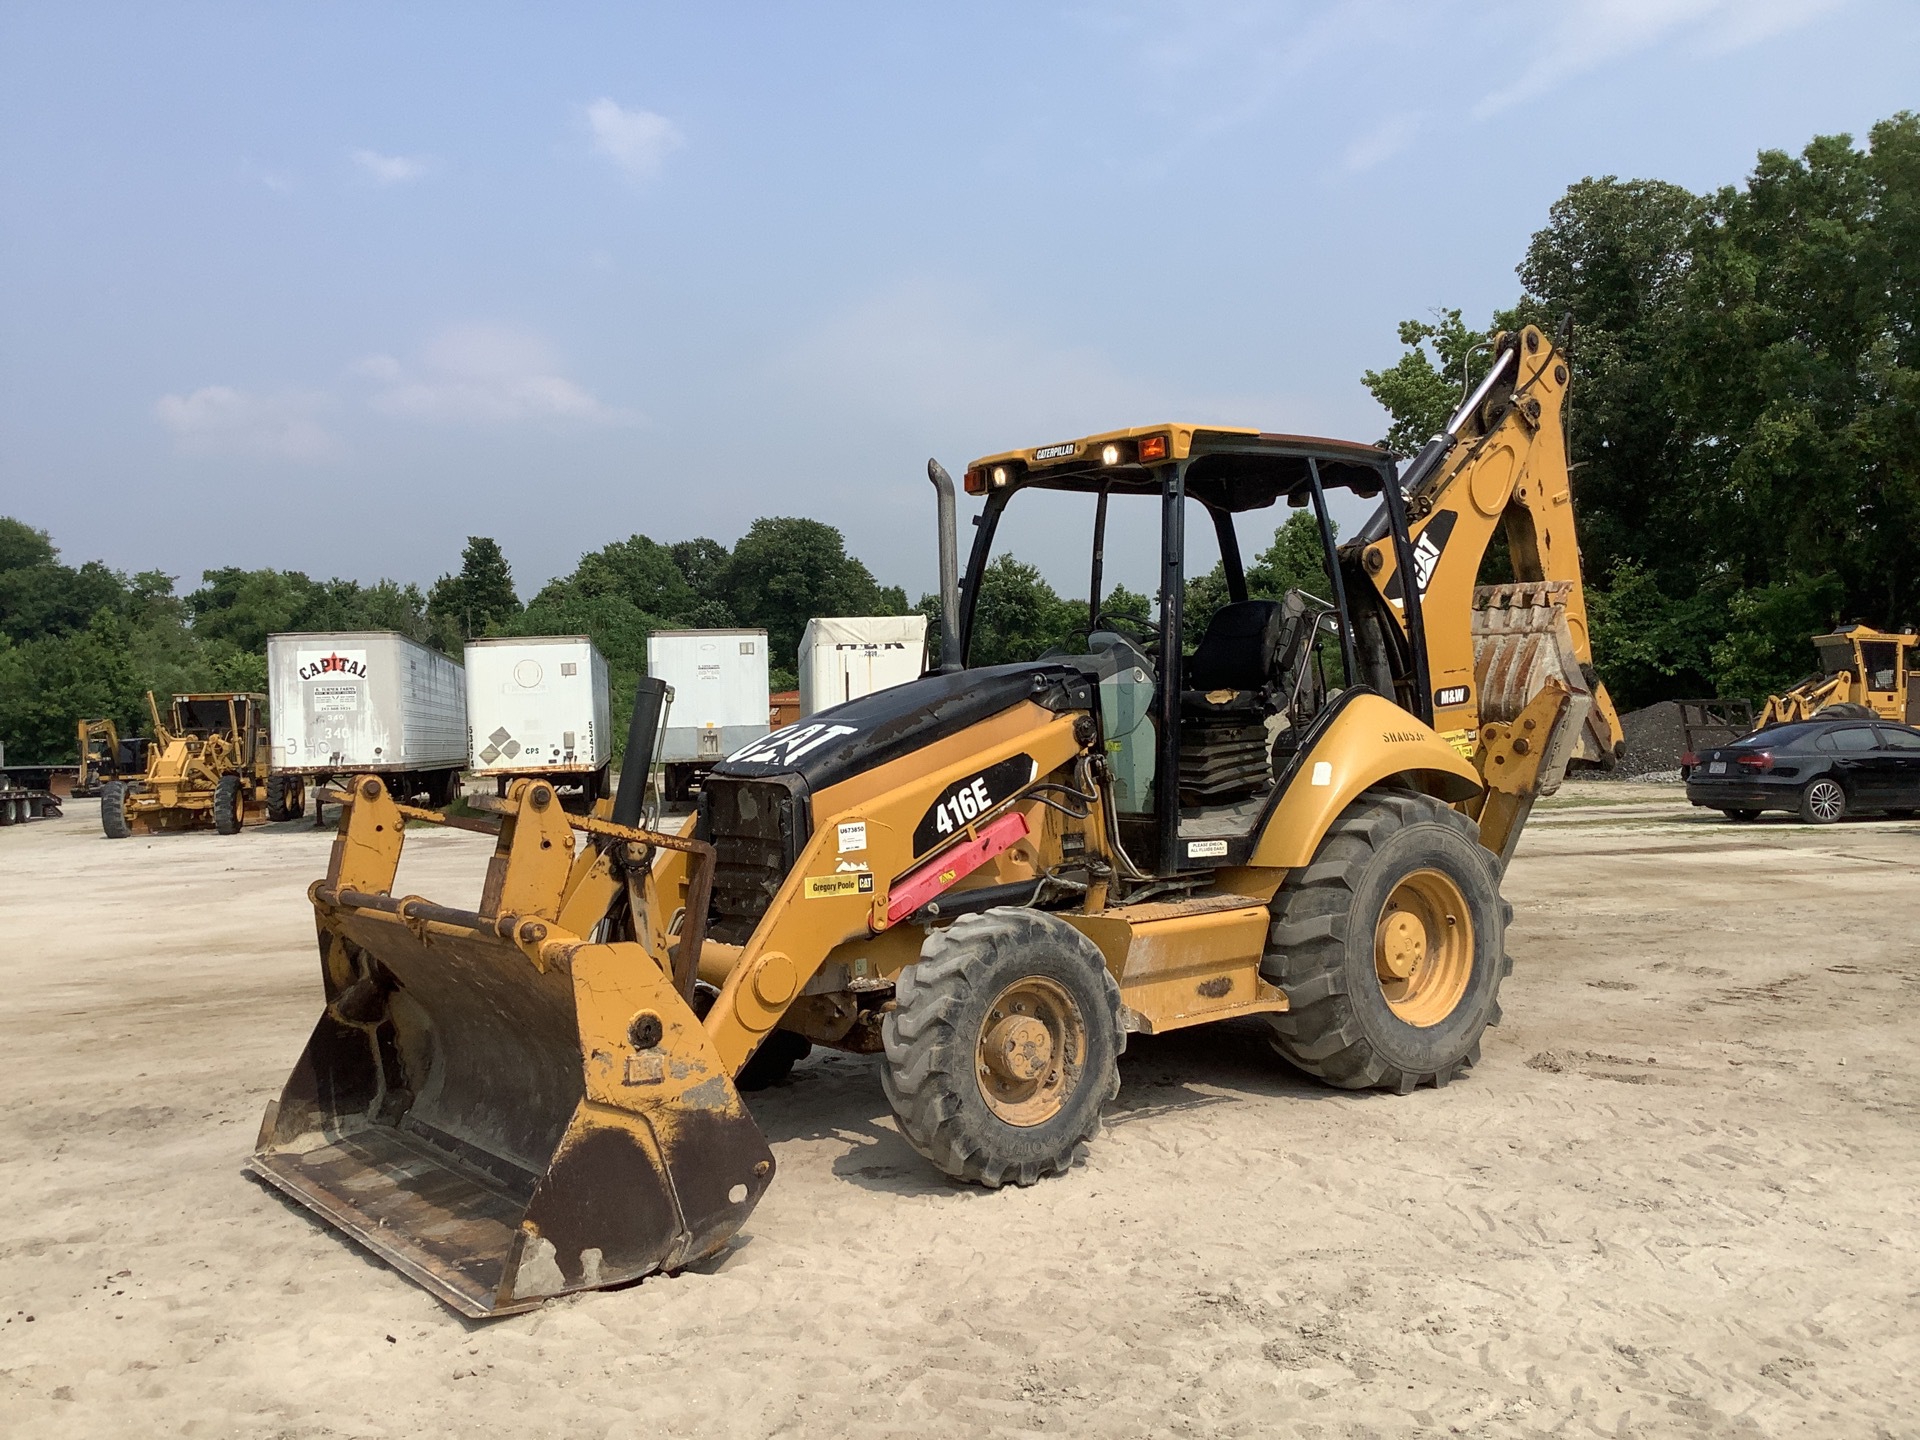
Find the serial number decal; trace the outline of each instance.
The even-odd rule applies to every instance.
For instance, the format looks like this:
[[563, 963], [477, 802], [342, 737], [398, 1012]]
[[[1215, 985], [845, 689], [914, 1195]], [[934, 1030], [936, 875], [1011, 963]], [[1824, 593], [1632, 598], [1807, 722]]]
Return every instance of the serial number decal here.
[[1396, 731], [1387, 731], [1382, 734], [1383, 743], [1418, 743], [1425, 737], [1420, 732]]
[[1037, 771], [1037, 763], [1029, 756], [1023, 754], [1010, 757], [949, 787], [929, 808], [914, 832], [913, 851], [915, 856], [925, 853], [963, 831], [965, 827], [1030, 783]]
[[875, 886], [874, 877], [871, 871], [808, 877], [805, 884], [805, 895], [807, 899], [830, 898], [873, 893]]
[[1469, 687], [1461, 685], [1444, 687], [1436, 691], [1434, 699], [1436, 707], [1442, 708], [1467, 704], [1469, 696]]
[[1063, 443], [1039, 447], [1034, 453], [1034, 460], [1039, 461], [1070, 456], [1078, 452], [1078, 443]]

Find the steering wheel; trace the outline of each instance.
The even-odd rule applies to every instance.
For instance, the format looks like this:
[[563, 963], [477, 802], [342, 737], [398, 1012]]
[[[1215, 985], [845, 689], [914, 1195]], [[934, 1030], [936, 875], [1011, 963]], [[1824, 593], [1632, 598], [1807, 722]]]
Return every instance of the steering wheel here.
[[1095, 616], [1092, 628], [1096, 631], [1104, 629], [1122, 636], [1146, 654], [1152, 654], [1157, 646], [1159, 635], [1158, 629], [1150, 623], [1129, 615], [1118, 615], [1102, 610]]

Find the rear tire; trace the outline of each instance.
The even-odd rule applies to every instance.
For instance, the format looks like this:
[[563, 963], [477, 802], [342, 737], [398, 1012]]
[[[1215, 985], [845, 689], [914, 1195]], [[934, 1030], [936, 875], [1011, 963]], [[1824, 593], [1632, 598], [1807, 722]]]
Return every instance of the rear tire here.
[[1799, 807], [1800, 818], [1807, 824], [1834, 824], [1845, 816], [1849, 808], [1847, 796], [1842, 786], [1830, 777], [1820, 776], [1809, 782], [1802, 792]]
[[895, 1007], [883, 1020], [883, 1085], [904, 1139], [949, 1177], [985, 1186], [1028, 1185], [1075, 1165], [1100, 1127], [1102, 1107], [1119, 1093], [1118, 1056], [1124, 1048], [1119, 989], [1096, 945], [1066, 922], [1035, 911], [1000, 907], [960, 919], [925, 940], [919, 961], [900, 972]]
[[766, 1038], [735, 1077], [736, 1088], [743, 1092], [764, 1090], [785, 1079], [797, 1063], [811, 1054], [813, 1046], [805, 1037], [786, 1030], [775, 1029]]
[[100, 812], [103, 831], [107, 838], [118, 839], [128, 838], [132, 834], [125, 810], [126, 785], [122, 782], [112, 781], [102, 786], [100, 793]]
[[278, 822], [299, 819], [304, 813], [304, 784], [298, 776], [274, 774], [268, 777], [265, 787], [265, 809], [268, 820]]
[[1271, 904], [1274, 917], [1262, 975], [1287, 993], [1291, 1010], [1269, 1017], [1275, 1049], [1295, 1067], [1342, 1089], [1382, 1088], [1404, 1094], [1427, 1082], [1441, 1087], [1477, 1062], [1483, 1031], [1500, 1020], [1498, 989], [1512, 965], [1503, 948], [1507, 908], [1499, 895], [1495, 858], [1478, 844], [1477, 829], [1464, 815], [1424, 795], [1374, 790], [1361, 795], [1333, 823], [1309, 866], [1291, 873]]
[[240, 792], [240, 777], [232, 774], [221, 776], [216, 787], [212, 811], [213, 824], [218, 834], [230, 835], [240, 832], [242, 821], [242, 804]]

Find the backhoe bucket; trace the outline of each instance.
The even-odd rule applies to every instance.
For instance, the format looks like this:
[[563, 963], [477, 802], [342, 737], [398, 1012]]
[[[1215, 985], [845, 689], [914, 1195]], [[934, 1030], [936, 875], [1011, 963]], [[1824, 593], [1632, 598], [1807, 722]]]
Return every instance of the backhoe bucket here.
[[[672, 972], [639, 942], [590, 943], [559, 925], [564, 904], [597, 884], [610, 897], [618, 888], [612, 833], [644, 834], [565, 813], [547, 786], [522, 782], [509, 802], [480, 910], [458, 911], [389, 893], [405, 818], [441, 818], [395, 805], [375, 779], [356, 780], [326, 879], [312, 886], [327, 1005], [279, 1100], [269, 1106], [249, 1169], [345, 1232], [464, 1315], [483, 1318], [531, 1308], [554, 1296], [676, 1269], [720, 1250], [744, 1222], [772, 1177], [773, 1159]], [[572, 825], [591, 837], [575, 861]]]
[[1597, 707], [1594, 680], [1580, 662], [1568, 623], [1566, 605], [1573, 586], [1567, 581], [1538, 581], [1476, 587], [1473, 596], [1472, 630], [1481, 725], [1516, 722], [1549, 685], [1565, 688], [1569, 696], [1567, 723], [1555, 728], [1554, 754], [1539, 770], [1539, 794], [1551, 794], [1560, 784], [1570, 759], [1611, 764], [1612, 741], [1606, 720]]

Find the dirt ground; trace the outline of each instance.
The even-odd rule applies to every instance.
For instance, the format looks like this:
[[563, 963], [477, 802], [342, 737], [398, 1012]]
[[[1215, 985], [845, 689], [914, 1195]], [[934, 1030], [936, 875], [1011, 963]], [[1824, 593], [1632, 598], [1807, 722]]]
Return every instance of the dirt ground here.
[[[1911, 1018], [1920, 999], [1920, 823], [1732, 825], [1687, 809], [1674, 786], [1575, 786], [1536, 817], [1509, 878], [1515, 968], [1479, 1068], [1449, 1089], [1399, 1097], [1333, 1093], [1285, 1069], [1250, 1025], [1132, 1041], [1120, 1097], [1086, 1167], [1030, 1190], [989, 1193], [948, 1185], [895, 1136], [871, 1060], [819, 1054], [752, 1104], [777, 1153], [780, 1176], [732, 1251], [703, 1270], [471, 1325], [240, 1171], [263, 1109], [298, 1054], [319, 1004], [306, 886], [323, 868], [327, 838], [303, 826], [105, 842], [92, 803], [72, 802], [65, 819], [0, 830], [0, 1306], [0, 1428], [19, 1436], [813, 1435], [1920, 1436], [1920, 1058]], [[459, 905], [478, 893], [482, 840], [438, 831], [412, 837], [403, 885]]]

